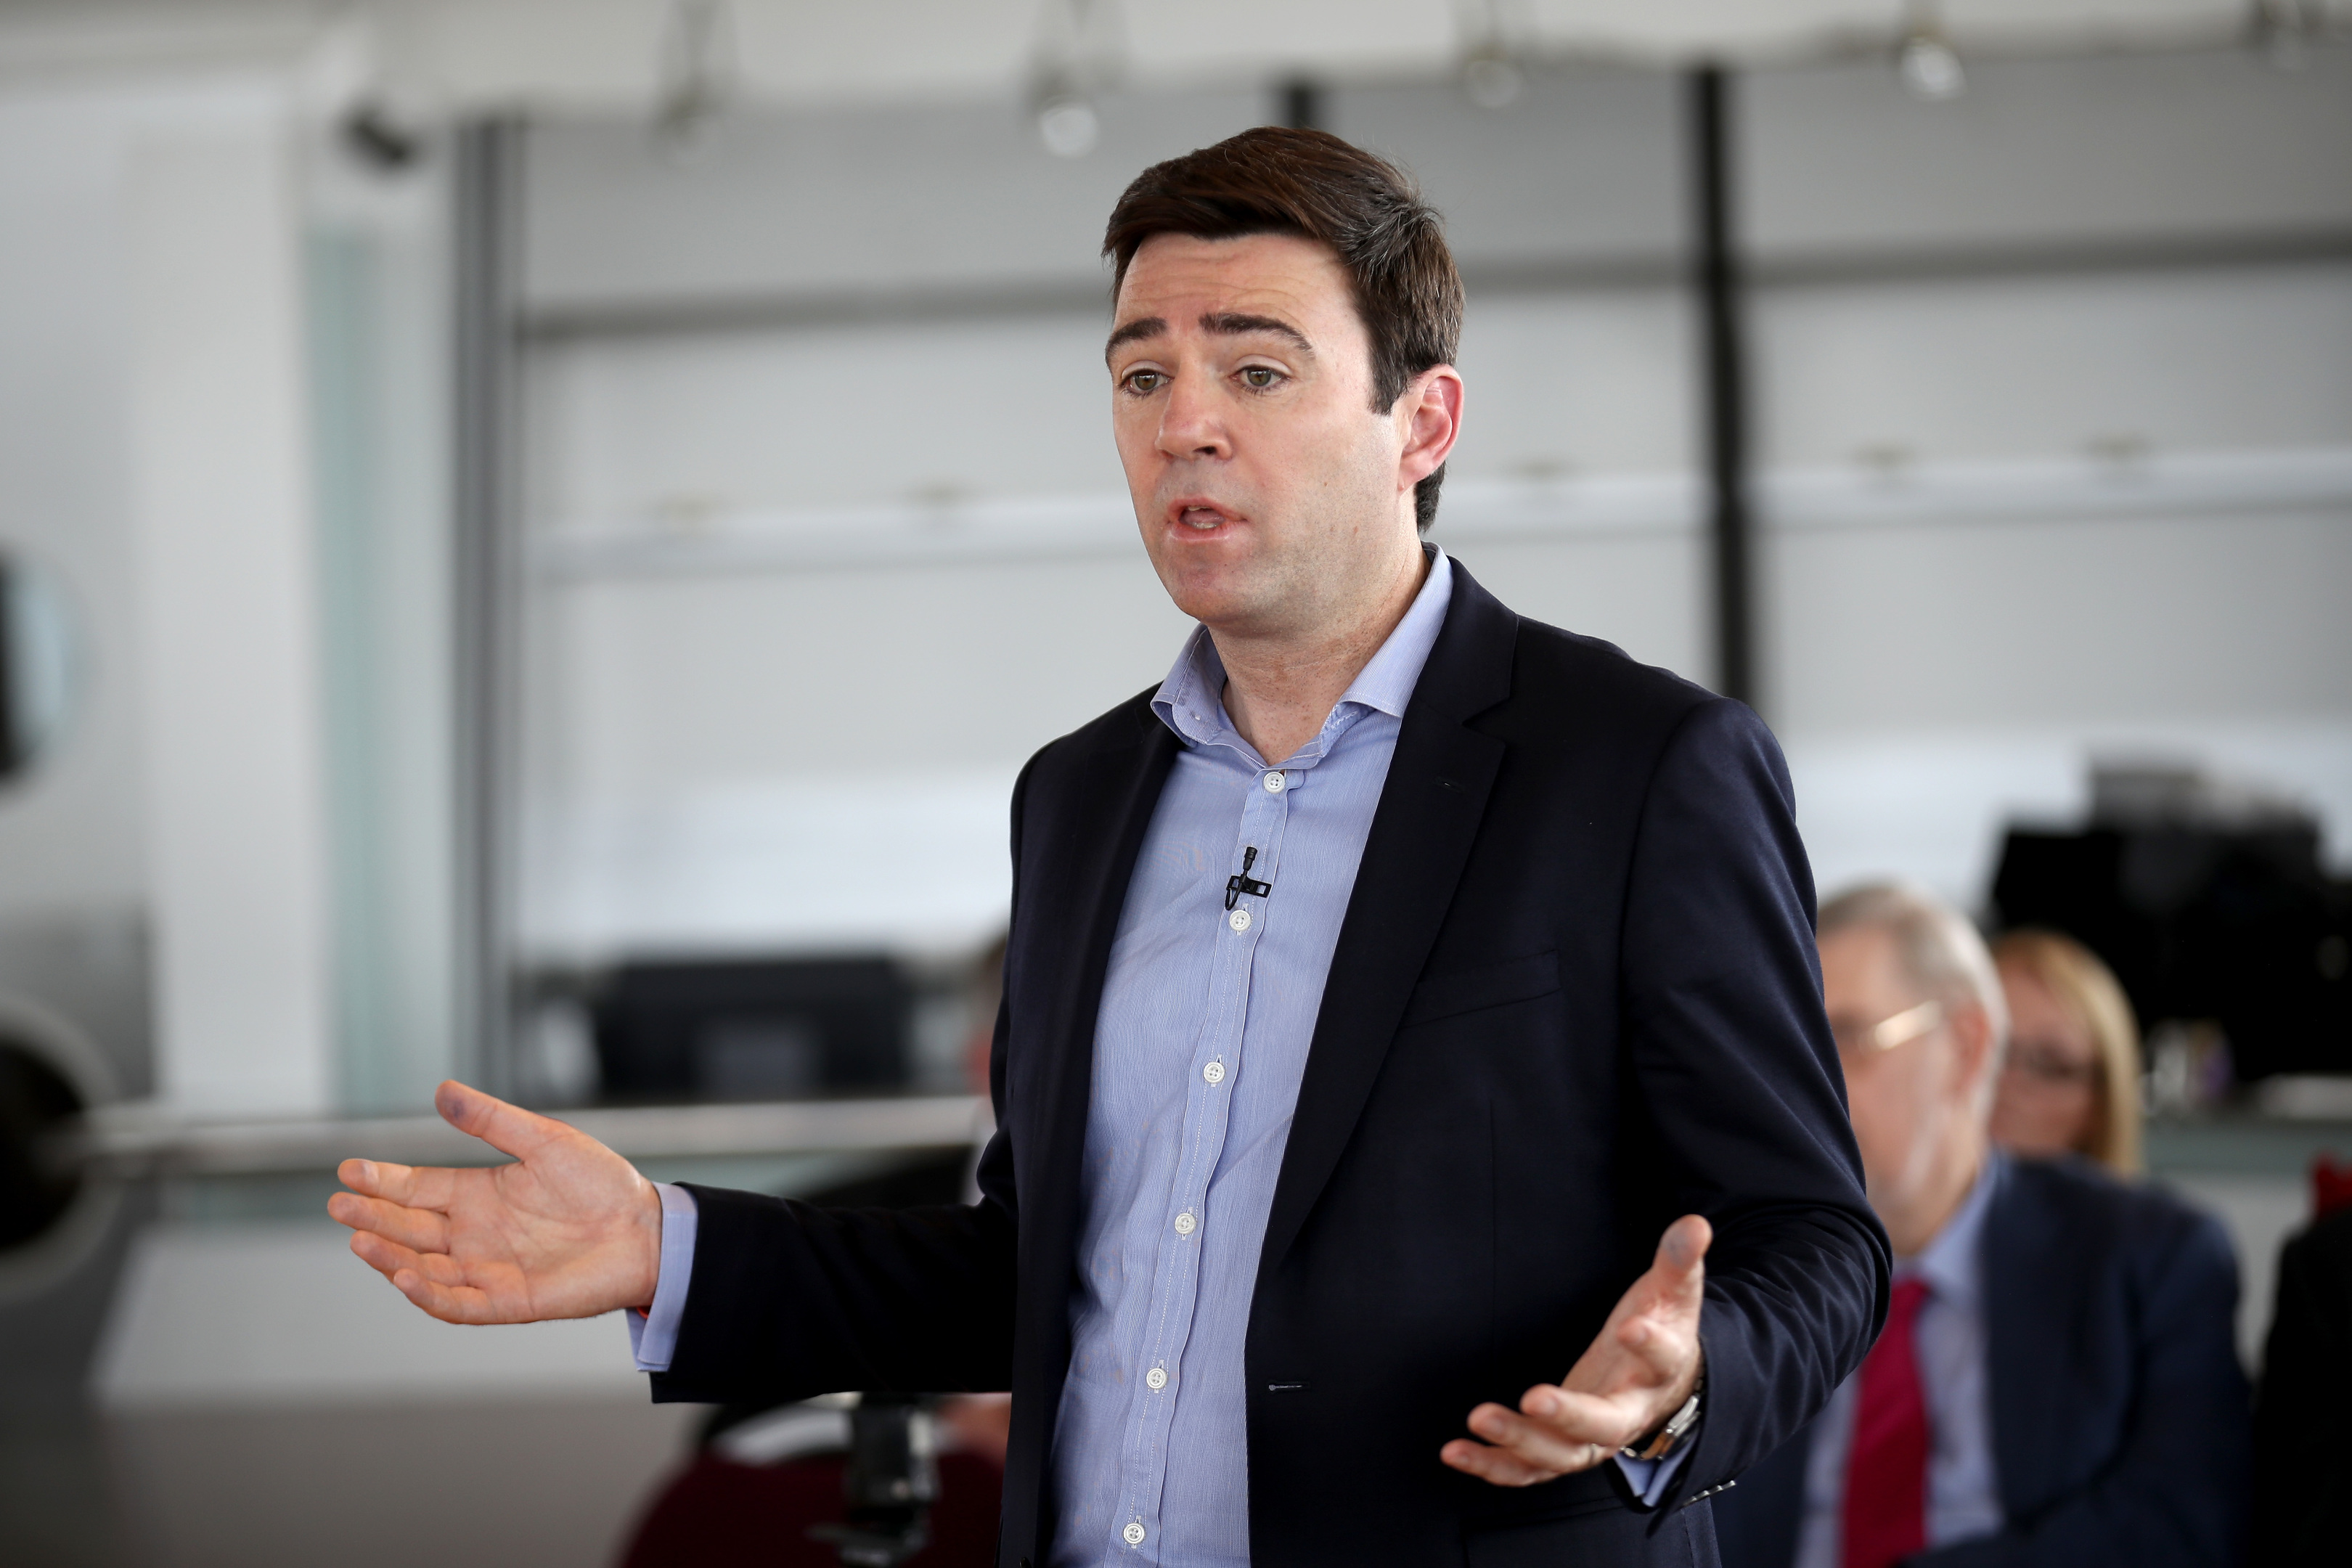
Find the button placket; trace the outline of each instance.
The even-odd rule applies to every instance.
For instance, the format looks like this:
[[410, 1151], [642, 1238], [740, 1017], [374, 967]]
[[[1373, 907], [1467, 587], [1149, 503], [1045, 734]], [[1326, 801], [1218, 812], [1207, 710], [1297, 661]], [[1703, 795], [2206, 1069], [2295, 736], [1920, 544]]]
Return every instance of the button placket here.
[[[1170, 1210], [1154, 1265], [1150, 1326], [1138, 1364], [1147, 1369], [1139, 1381], [1153, 1398], [1139, 1392], [1123, 1452], [1121, 1511], [1129, 1519], [1119, 1539], [1131, 1551], [1157, 1530], [1168, 1432], [1176, 1406], [1173, 1390], [1197, 1307], [1207, 1193], [1223, 1152], [1231, 1100], [1220, 1086], [1238, 1069], [1255, 955], [1271, 894], [1244, 894], [1225, 914], [1230, 935], [1219, 943], [1212, 967], [1212, 1011], [1196, 1044], [1196, 1078], [1189, 1086], [1181, 1154], [1170, 1194]], [[1271, 884], [1278, 868], [1283, 831], [1298, 773], [1260, 769], [1257, 786], [1244, 796], [1233, 869], [1240, 872], [1244, 849], [1255, 845], [1259, 852], [1248, 876]]]

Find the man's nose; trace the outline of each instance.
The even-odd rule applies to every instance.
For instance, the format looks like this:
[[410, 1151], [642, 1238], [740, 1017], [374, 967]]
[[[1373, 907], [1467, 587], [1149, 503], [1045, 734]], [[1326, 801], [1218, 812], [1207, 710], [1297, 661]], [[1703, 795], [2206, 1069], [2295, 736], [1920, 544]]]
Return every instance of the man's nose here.
[[1159, 430], [1158, 448], [1171, 459], [1223, 458], [1231, 456], [1230, 436], [1218, 401], [1201, 375], [1179, 375], [1172, 384]]

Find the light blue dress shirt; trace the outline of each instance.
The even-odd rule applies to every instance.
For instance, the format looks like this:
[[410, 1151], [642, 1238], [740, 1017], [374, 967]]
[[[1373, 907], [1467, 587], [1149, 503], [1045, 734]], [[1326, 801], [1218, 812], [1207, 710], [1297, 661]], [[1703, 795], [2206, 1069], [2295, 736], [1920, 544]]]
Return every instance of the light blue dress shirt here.
[[[1986, 1333], [1981, 1290], [1981, 1240], [1985, 1215], [2006, 1163], [1998, 1151], [1991, 1152], [1962, 1205], [1920, 1254], [1896, 1262], [1895, 1279], [1920, 1278], [1929, 1289], [1914, 1322], [1914, 1346], [1931, 1430], [1926, 1527], [1929, 1548], [1994, 1534], [2004, 1525], [1991, 1444]], [[1843, 1500], [1861, 1373], [1858, 1369], [1835, 1393], [1816, 1422], [1807, 1466], [1804, 1509], [1793, 1568], [1840, 1568]]]
[[[1249, 1563], [1248, 1466], [1244, 1349], [1261, 1246], [1330, 962], [1408, 701], [1446, 616], [1451, 563], [1437, 551], [1415, 602], [1308, 742], [1274, 766], [1234, 731], [1222, 701], [1225, 674], [1207, 629], [1197, 627], [1151, 705], [1181, 742], [1134, 869], [1110, 954], [1097, 1022], [1081, 1184], [1080, 1267], [1071, 1302], [1072, 1352], [1056, 1424], [1052, 1471], [1058, 1512], [1052, 1563], [1211, 1568]], [[670, 1301], [671, 1281], [691, 1272], [691, 1196], [675, 1209], [666, 1189], [662, 1284], [647, 1318], [631, 1317], [639, 1368], [666, 1369], [684, 1303]], [[1654, 1500], [1679, 1467], [1679, 1458], [1658, 1465], [1619, 1459], [1637, 1490]]]

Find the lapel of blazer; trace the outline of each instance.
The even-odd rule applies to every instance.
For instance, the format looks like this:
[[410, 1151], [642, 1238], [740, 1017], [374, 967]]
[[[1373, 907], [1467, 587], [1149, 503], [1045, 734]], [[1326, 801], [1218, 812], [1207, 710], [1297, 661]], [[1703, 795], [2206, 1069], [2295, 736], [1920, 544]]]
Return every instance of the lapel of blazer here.
[[1446, 618], [1407, 707], [1330, 964], [1261, 1253], [1260, 1280], [1278, 1266], [1329, 1178], [1353, 1131], [1469, 858], [1506, 745], [1465, 724], [1509, 696], [1517, 617], [1485, 591], [1455, 561]]
[[1090, 1098], [1093, 1047], [1109, 952], [1138, 856], [1180, 742], [1144, 700], [1136, 704], [1134, 728], [1088, 763], [1088, 776], [1073, 795], [1051, 804], [1065, 816], [1049, 826], [1052, 853], [1065, 858], [1023, 896], [1062, 900], [1067, 918], [1047, 921], [1042, 929], [1074, 933], [1079, 940], [1045, 956], [1055, 978], [1034, 993], [1064, 1000], [1045, 1028], [1032, 1041], [1046, 1054], [1038, 1079], [1042, 1101], [1034, 1126], [1039, 1140], [1041, 1191], [1024, 1194], [1023, 1249], [1053, 1272], [1047, 1285], [1058, 1288], [1074, 1254], [1078, 1188]]

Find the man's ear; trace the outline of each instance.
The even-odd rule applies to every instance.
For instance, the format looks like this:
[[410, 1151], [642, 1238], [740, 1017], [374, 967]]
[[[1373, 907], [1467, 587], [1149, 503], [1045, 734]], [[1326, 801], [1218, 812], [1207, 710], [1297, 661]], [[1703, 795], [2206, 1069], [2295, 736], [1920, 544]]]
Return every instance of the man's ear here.
[[1989, 1105], [1994, 1075], [1999, 1069], [1995, 1050], [1996, 1041], [1990, 1017], [1982, 1006], [1971, 1004], [1951, 1007], [1949, 1028], [1957, 1047], [1956, 1060], [1962, 1081], [1974, 1096]]
[[1459, 435], [1463, 408], [1463, 383], [1457, 370], [1449, 364], [1432, 367], [1414, 378], [1399, 398], [1391, 413], [1401, 422], [1403, 444], [1399, 470], [1400, 493], [1410, 490], [1444, 464]]

